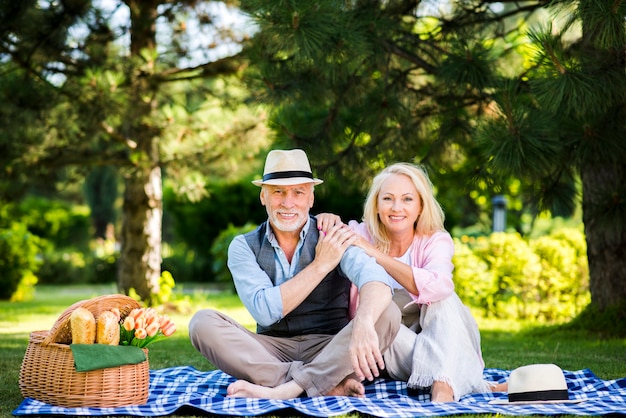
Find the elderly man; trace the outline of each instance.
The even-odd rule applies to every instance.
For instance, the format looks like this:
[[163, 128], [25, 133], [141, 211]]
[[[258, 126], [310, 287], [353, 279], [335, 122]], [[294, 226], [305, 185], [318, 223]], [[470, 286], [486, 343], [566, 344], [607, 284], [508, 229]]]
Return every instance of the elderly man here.
[[[373, 380], [384, 367], [382, 354], [391, 344], [400, 326], [400, 311], [392, 301], [392, 280], [381, 266], [361, 249], [352, 245], [357, 237], [345, 225], [339, 224], [318, 230], [317, 221], [308, 214], [314, 202], [314, 187], [323, 181], [313, 177], [308, 159], [303, 150], [271, 150], [266, 159], [263, 178], [252, 182], [261, 187], [260, 199], [268, 214], [268, 220], [251, 233], [237, 236], [229, 246], [228, 263], [239, 297], [257, 323], [257, 333], [252, 332], [218, 311], [207, 309], [197, 312], [190, 321], [189, 332], [192, 345], [215, 366], [239, 380], [229, 385], [228, 396], [284, 399], [296, 397], [304, 393], [309, 396], [332, 395], [363, 396], [363, 379]], [[351, 281], [359, 288], [360, 302], [355, 317], [349, 320], [349, 294]]]

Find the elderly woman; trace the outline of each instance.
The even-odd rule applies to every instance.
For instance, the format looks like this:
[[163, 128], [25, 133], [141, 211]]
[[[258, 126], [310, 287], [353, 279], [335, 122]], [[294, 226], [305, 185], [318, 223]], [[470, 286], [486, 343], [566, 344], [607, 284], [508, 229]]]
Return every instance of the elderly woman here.
[[[431, 401], [436, 402], [452, 402], [469, 393], [505, 389], [486, 382], [483, 378], [484, 363], [482, 357], [478, 327], [469, 310], [455, 293], [452, 279], [454, 246], [451, 236], [444, 228], [444, 212], [434, 196], [432, 184], [423, 168], [409, 163], [397, 163], [386, 168], [374, 177], [364, 208], [363, 222], [350, 221], [348, 225], [362, 237], [355, 243], [378, 261], [396, 281], [394, 300], [402, 310], [403, 324], [397, 337], [384, 357], [387, 372], [391, 378], [406, 381], [409, 388], [431, 388]], [[321, 229], [341, 221], [335, 214], [321, 214], [317, 216]], [[354, 305], [358, 304], [358, 296], [353, 292]]]

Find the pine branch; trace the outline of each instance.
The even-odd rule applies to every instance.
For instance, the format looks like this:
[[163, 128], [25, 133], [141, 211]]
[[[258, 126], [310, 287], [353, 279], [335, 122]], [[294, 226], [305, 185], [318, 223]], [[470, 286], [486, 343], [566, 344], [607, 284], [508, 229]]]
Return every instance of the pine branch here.
[[196, 79], [201, 78], [214, 77], [220, 75], [226, 75], [235, 74], [245, 69], [247, 65], [247, 61], [243, 58], [243, 52], [235, 55], [211, 62], [201, 64], [194, 67], [178, 68], [173, 68], [154, 75], [155, 80], [163, 82], [171, 82]]

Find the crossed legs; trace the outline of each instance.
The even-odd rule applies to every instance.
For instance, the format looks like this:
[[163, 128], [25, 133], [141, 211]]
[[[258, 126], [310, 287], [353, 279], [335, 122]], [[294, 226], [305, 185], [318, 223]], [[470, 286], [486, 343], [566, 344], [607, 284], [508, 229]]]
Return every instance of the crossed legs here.
[[[354, 377], [348, 350], [352, 331], [352, 324], [350, 323], [335, 336], [311, 362], [296, 364], [290, 371], [290, 379], [279, 385], [269, 387], [241, 379], [230, 385], [227, 392], [228, 396], [276, 399], [290, 399], [305, 393], [309, 396], [364, 396], [365, 391], [363, 384]], [[386, 311], [380, 317], [375, 326], [379, 338], [380, 350], [383, 352], [389, 347], [399, 328], [400, 320], [400, 312], [395, 304], [390, 304]]]

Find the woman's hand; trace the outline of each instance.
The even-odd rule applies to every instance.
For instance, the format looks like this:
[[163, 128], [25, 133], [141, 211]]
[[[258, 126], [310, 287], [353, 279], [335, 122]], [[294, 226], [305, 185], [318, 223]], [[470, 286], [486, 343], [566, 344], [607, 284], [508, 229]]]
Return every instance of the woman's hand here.
[[326, 233], [330, 230], [330, 228], [336, 225], [343, 225], [341, 218], [337, 215], [330, 213], [321, 213], [316, 216], [318, 230], [323, 231]]
[[359, 236], [359, 237], [353, 245], [357, 247], [362, 248], [368, 255], [372, 257], [376, 257], [378, 251], [375, 246], [368, 241], [362, 237]]

